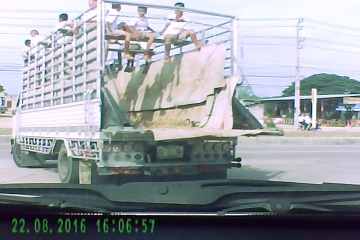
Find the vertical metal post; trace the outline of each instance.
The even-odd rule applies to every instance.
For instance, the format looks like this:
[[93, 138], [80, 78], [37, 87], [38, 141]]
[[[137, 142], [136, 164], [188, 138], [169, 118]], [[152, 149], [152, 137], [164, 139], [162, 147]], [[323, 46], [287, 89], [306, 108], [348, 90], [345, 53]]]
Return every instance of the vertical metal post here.
[[300, 50], [301, 48], [300, 43], [301, 41], [300, 36], [300, 32], [301, 28], [300, 23], [302, 23], [303, 19], [299, 19], [297, 24], [296, 27], [296, 74], [295, 85], [294, 104], [294, 125], [297, 126], [299, 125], [300, 105]]
[[[241, 32], [239, 33], [240, 47], [240, 60], [238, 62], [240, 69], [241, 78], [241, 82], [244, 83], [245, 79], [244, 72], [244, 52], [243, 47], [244, 49], [243, 38], [243, 27], [241, 27]], [[241, 86], [238, 86], [234, 89], [236, 89], [235, 96], [238, 100], [239, 98], [239, 87]], [[238, 25], [241, 26], [241, 24]]]
[[97, 70], [98, 74], [97, 87], [96, 94], [96, 98], [99, 99], [101, 98], [102, 78], [102, 73], [105, 67], [105, 15], [105, 3], [103, 0], [99, 0], [98, 2], [97, 9], [98, 24], [97, 25], [97, 62], [98, 68]]
[[[76, 70], [77, 72], [76, 65], [76, 58], [77, 52], [76, 52], [78, 40], [77, 41], [77, 36], [74, 35], [72, 39], [71, 46], [72, 44], [72, 60], [69, 59], [70, 62], [71, 60], [72, 68], [72, 92], [74, 93], [72, 97], [72, 102], [76, 102], [77, 101], [75, 91], [76, 93], [76, 86], [75, 88], [76, 82]], [[76, 30], [78, 26], [78, 22], [76, 19], [74, 22], [74, 27]]]
[[238, 22], [237, 24], [238, 19], [233, 17], [231, 25], [232, 30], [231, 35], [232, 33], [231, 39], [232, 37], [231, 45], [232, 43], [231, 50], [231, 75], [237, 75], [238, 73], [238, 67], [237, 63], [238, 59]]
[[312, 110], [312, 127], [314, 128], [316, 127], [317, 117], [317, 90], [316, 88], [312, 88], [311, 90]]
[[[88, 11], [87, 14], [84, 15], [85, 19], [83, 27], [83, 33], [84, 33], [82, 37], [83, 42], [82, 49], [83, 54], [81, 56], [81, 62], [82, 66], [83, 76], [84, 81], [82, 82], [83, 86], [83, 93], [82, 98], [83, 96], [84, 101], [86, 101], [86, 97], [85, 94], [87, 90], [87, 83], [89, 74], [90, 76], [89, 71], [87, 64], [88, 64], [87, 59], [88, 61], [88, 34], [89, 36], [88, 28], [91, 28], [91, 26], [88, 22], [90, 15]], [[77, 82], [77, 79], [74, 81]]]
[[[61, 52], [60, 58], [61, 60], [60, 64], [61, 74], [62, 78], [60, 80], [61, 91], [60, 92], [61, 96], [60, 97], [60, 103], [61, 105], [65, 103], [65, 96], [64, 98], [65, 92], [65, 86], [67, 86], [68, 80], [66, 76], [66, 72], [65, 67], [66, 69], [65, 55], [66, 57], [65, 48], [65, 42], [61, 42], [63, 43], [59, 46], [59, 48]], [[59, 38], [56, 39], [59, 40]]]
[[[27, 78], [26, 87], [26, 91], [22, 90], [22, 96], [21, 103], [23, 103], [23, 98], [27, 99], [26, 100], [26, 104], [24, 110], [29, 108], [29, 102], [28, 97], [29, 91], [31, 84], [31, 71], [32, 67], [34, 64], [31, 59], [31, 56], [36, 56], [32, 54], [32, 50], [30, 47], [28, 61], [26, 68], [27, 66]], [[25, 84], [24, 80], [23, 79], [23, 88]], [[24, 93], [26, 92], [26, 97], [24, 97]], [[33, 70], [36, 71], [36, 69]], [[33, 76], [36, 77], [36, 76], [37, 75]]]

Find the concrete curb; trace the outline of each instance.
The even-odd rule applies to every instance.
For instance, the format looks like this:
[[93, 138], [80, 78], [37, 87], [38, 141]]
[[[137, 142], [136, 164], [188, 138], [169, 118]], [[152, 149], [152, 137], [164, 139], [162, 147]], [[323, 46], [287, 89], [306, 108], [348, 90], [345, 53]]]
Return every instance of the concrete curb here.
[[262, 136], [260, 137], [239, 137], [238, 141], [238, 145], [360, 145], [360, 137], [280, 137], [270, 137]]

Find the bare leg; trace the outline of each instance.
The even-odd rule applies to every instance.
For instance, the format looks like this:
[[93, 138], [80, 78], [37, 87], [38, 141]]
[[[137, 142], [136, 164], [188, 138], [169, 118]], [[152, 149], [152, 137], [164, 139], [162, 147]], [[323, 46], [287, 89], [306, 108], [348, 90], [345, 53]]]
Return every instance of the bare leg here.
[[105, 62], [107, 60], [108, 54], [109, 46], [108, 42], [105, 42]]
[[197, 49], [200, 49], [202, 47], [202, 43], [198, 41], [197, 37], [194, 31], [192, 30], [187, 30], [186, 34], [189, 35], [192, 41], [195, 45]]
[[167, 35], [166, 37], [165, 35], [165, 63], [169, 62], [170, 61], [170, 57], [171, 43], [172, 36], [171, 35]]
[[131, 38], [131, 34], [122, 30], [115, 30], [113, 31], [116, 35], [117, 34], [125, 36], [125, 40], [124, 53], [124, 57], [127, 59], [131, 59], [131, 60], [135, 58], [130, 54], [129, 53], [130, 42]]
[[155, 35], [151, 33], [147, 33], [146, 36], [148, 39], [147, 46], [144, 54], [144, 58], [147, 62], [151, 61], [151, 56], [149, 56], [149, 51], [151, 47], [151, 45], [152, 45], [155, 38]]

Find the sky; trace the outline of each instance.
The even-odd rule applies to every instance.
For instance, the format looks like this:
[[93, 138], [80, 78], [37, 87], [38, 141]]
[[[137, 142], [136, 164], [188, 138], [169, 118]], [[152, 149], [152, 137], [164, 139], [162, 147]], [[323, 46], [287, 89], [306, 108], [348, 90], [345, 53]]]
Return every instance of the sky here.
[[[239, 16], [239, 61], [246, 80], [245, 84], [251, 86], [255, 94], [261, 97], [280, 95], [282, 90], [296, 79], [295, 70], [297, 56], [296, 29], [297, 19], [303, 18], [299, 37], [303, 39], [299, 53], [300, 77], [304, 78], [313, 74], [324, 72], [347, 76], [360, 80], [360, 69], [358, 68], [360, 57], [360, 16], [358, 12], [360, 1], [356, 0], [310, 0], [299, 0], [295, 1], [283, 0], [235, 0], [221, 0], [193, 1], [183, 0], [187, 8]], [[66, 12], [72, 20], [88, 8], [87, 0], [64, 0], [60, 1], [38, 0], [18, 0], [16, 1], [7, 1], [0, 11], [0, 52], [2, 56], [0, 60], [0, 83], [8, 93], [17, 94], [21, 91], [21, 69], [22, 63], [21, 50], [32, 29], [38, 29], [40, 33], [45, 35], [49, 33], [55, 25], [59, 14]], [[148, 4], [174, 5], [167, 0], [147, 0]], [[136, 9], [124, 6], [123, 11], [136, 13]], [[165, 11], [152, 10], [152, 14], [164, 15]], [[161, 30], [162, 26], [156, 26], [154, 30]]]

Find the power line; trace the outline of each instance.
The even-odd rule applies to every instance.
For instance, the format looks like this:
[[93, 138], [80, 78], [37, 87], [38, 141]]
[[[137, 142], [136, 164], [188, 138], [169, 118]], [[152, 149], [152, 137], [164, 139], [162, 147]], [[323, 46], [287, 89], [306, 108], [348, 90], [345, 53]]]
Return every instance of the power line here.
[[267, 21], [265, 22], [270, 21], [296, 21], [299, 19], [297, 18], [239, 18], [240, 21]]
[[26, 9], [0, 9], [0, 12], [7, 13], [42, 13], [46, 14], [51, 13], [61, 13], [65, 12], [69, 14], [70, 13], [79, 13], [79, 15], [87, 10], [80, 9], [82, 10], [44, 10]]
[[347, 53], [356, 54], [360, 54], [360, 52], [349, 51], [336, 49], [332, 48], [328, 48], [324, 47], [315, 46], [307, 44], [303, 44], [303, 46], [314, 48], [316, 48], [321, 49], [334, 51]]
[[[316, 67], [312, 66], [308, 66], [304, 65], [306, 66], [300, 66], [300, 69], [316, 70], [327, 71], [338, 71], [356, 73], [360, 73], [360, 70], [348, 69], [332, 68]], [[264, 66], [262, 67], [244, 67], [245, 70], [249, 69], [254, 70], [264, 70], [264, 67], [266, 67], [270, 65], [261, 65]], [[273, 65], [274, 67], [283, 68], [295, 68], [295, 66], [289, 66]], [[269, 69], [269, 71], [271, 70], [273, 69]]]
[[360, 29], [358, 28], [348, 27], [340, 25], [332, 24], [319, 21], [310, 19], [305, 19], [305, 21], [317, 24], [326, 26], [335, 28], [339, 28], [341, 29], [353, 31], [360, 32]]
[[0, 72], [4, 72], [15, 73], [21, 73], [21, 71], [20, 70], [6, 69], [0, 69]]
[[280, 89], [284, 89], [288, 87], [290, 85], [274, 85], [258, 84], [249, 84], [250, 86], [254, 86], [260, 88], [269, 88]]
[[306, 40], [310, 40], [318, 42], [330, 44], [335, 45], [344, 46], [349, 47], [360, 48], [360, 45], [352, 44], [342, 43], [333, 41], [329, 41], [315, 38], [305, 38]]
[[264, 46], [292, 46], [295, 44], [279, 44], [273, 43], [275, 44], [269, 43], [242, 43], [242, 45], [249, 45]]
[[360, 73], [360, 70], [343, 69], [333, 68], [326, 68], [314, 67], [306, 66], [302, 66], [299, 68], [306, 69], [310, 69], [326, 71], [340, 71], [349, 72]]
[[257, 35], [259, 36], [253, 35], [244, 35], [241, 37], [246, 38], [259, 38], [274, 39], [296, 39], [296, 37], [284, 36], [263, 36]]
[[316, 30], [326, 32], [333, 33], [341, 35], [351, 36], [356, 37], [360, 37], [360, 35], [357, 35], [344, 33], [333, 31], [321, 29], [307, 26], [302, 26], [305, 28]]
[[241, 25], [240, 28], [285, 28], [289, 27], [293, 28], [297, 26], [293, 25], [286, 25], [284, 26], [285, 25], [280, 26], [282, 25], [276, 26], [263, 26], [255, 25], [257, 26], [251, 25]]
[[50, 18], [45, 18], [29, 17], [1, 17], [2, 20], [29, 20], [44, 21], [50, 21], [58, 19], [56, 17]]
[[268, 75], [247, 75], [245, 74], [246, 77], [262, 78], [295, 78], [295, 76], [285, 76], [277, 75], [279, 76], [273, 75], [274, 76]]

